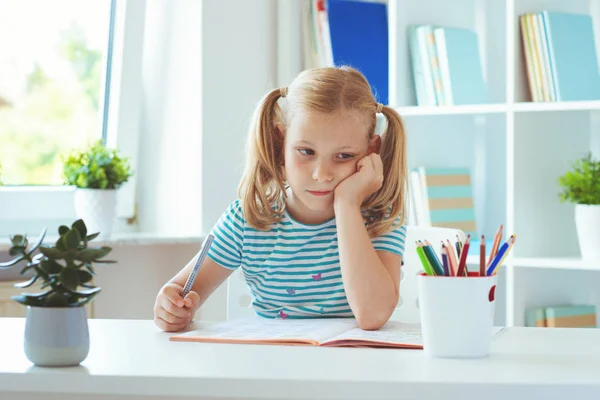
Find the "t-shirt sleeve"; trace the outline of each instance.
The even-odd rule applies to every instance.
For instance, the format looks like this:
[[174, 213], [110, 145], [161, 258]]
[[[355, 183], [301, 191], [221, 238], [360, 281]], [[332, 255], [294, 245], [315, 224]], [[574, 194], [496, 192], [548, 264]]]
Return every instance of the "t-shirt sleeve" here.
[[402, 257], [404, 253], [405, 248], [406, 232], [406, 225], [398, 225], [393, 230], [378, 237], [372, 239], [372, 243], [376, 251], [387, 251], [395, 253]]
[[214, 240], [208, 252], [208, 257], [218, 264], [229, 269], [236, 269], [241, 265], [242, 257], [242, 250], [245, 221], [242, 210], [240, 200], [232, 202], [213, 227], [210, 233], [214, 236]]

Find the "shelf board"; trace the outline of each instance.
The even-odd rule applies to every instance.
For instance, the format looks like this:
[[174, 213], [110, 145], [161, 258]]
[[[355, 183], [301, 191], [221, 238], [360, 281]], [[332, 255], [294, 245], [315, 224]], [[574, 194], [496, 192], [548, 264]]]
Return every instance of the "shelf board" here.
[[506, 104], [478, 104], [474, 105], [441, 106], [413, 106], [393, 107], [402, 117], [411, 116], [425, 116], [448, 115], [469, 115], [490, 114], [505, 113], [508, 108]]
[[395, 110], [399, 112], [402, 117], [421, 116], [454, 115], [480, 115], [505, 113], [510, 110], [517, 113], [540, 112], [575, 111], [583, 111], [600, 110], [600, 100], [595, 101], [579, 101], [557, 102], [524, 102], [512, 104], [501, 103], [448, 106], [406, 106], [394, 107]]
[[514, 257], [512, 261], [515, 267], [534, 268], [564, 269], [589, 270], [596, 270], [600, 271], [600, 262], [592, 263], [586, 262], [579, 258], [562, 258], [558, 257], [554, 258], [526, 257]]
[[600, 101], [570, 101], [566, 102], [527, 102], [515, 103], [510, 107], [516, 112], [543, 112], [566, 111], [579, 111], [600, 110]]

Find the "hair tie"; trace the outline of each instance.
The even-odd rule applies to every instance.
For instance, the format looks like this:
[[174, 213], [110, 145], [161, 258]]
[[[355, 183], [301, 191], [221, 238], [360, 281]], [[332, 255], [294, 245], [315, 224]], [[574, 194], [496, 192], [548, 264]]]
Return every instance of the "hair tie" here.
[[381, 113], [383, 109], [383, 104], [381, 103], [376, 103], [376, 113]]
[[280, 90], [280, 96], [282, 97], [286, 97], [288, 92], [288, 88], [286, 87], [282, 87], [278, 90]]

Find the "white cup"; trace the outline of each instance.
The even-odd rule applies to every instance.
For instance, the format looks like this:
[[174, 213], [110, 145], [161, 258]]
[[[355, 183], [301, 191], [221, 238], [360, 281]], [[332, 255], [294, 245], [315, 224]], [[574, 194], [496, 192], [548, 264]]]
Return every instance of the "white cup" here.
[[495, 292], [497, 280], [497, 275], [480, 277], [477, 273], [470, 273], [470, 277], [417, 275], [418, 287], [418, 294], [424, 352], [430, 356], [441, 358], [478, 358], [488, 356], [492, 339], [495, 302]]

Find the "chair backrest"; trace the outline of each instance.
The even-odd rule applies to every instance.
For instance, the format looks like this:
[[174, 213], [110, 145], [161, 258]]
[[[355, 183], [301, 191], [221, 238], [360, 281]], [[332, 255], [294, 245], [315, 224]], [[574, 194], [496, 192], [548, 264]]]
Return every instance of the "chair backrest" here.
[[[463, 231], [455, 229], [432, 227], [408, 226], [405, 250], [403, 259], [404, 264], [401, 270], [400, 298], [396, 309], [392, 315], [391, 320], [407, 322], [420, 322], [418, 305], [416, 276], [423, 270], [420, 260], [416, 252], [416, 240], [428, 240], [434, 247], [438, 253], [441, 241], [448, 239], [455, 244], [457, 234], [463, 241], [467, 238]], [[253, 316], [254, 312], [251, 306], [251, 297], [241, 269], [237, 269], [228, 280], [227, 285], [227, 316], [228, 320], [242, 317]]]

